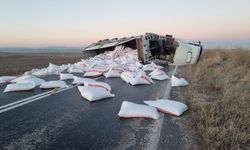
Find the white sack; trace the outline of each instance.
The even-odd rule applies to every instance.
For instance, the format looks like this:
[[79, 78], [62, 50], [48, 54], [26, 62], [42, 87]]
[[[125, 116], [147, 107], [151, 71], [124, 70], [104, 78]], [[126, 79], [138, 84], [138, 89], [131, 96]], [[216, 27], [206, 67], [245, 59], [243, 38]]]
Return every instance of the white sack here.
[[186, 79], [180, 78], [180, 79], [176, 77], [173, 75], [171, 78], [171, 86], [173, 87], [182, 86], [186, 86], [190, 84], [185, 80]]
[[83, 85], [85, 85], [83, 84], [87, 82], [88, 83], [97, 82], [93, 79], [83, 78], [75, 76], [73, 77], [74, 79], [72, 83], [72, 84]]
[[59, 66], [51, 63], [49, 63], [49, 66], [47, 68], [48, 74], [53, 75], [54, 74], [58, 74], [59, 72]]
[[147, 64], [142, 67], [142, 70], [147, 71], [152, 71], [156, 69], [162, 69], [163, 67], [155, 64], [153, 61], [151, 64]]
[[10, 80], [13, 80], [17, 77], [13, 76], [1, 76], [0, 79], [0, 84], [3, 83], [8, 83], [12, 81]]
[[36, 78], [38, 77], [35, 77], [26, 79], [16, 82], [17, 83], [30, 83], [35, 85], [36, 86], [40, 85], [46, 81], [44, 79]]
[[164, 71], [157, 69], [156, 70], [152, 72], [149, 74], [152, 79], [163, 81], [162, 80], [170, 79], [170, 78]]
[[68, 69], [68, 72], [71, 73], [83, 73], [85, 72], [81, 69], [77, 68], [74, 68], [72, 67]]
[[65, 81], [57, 80], [53, 80], [55, 81], [49, 81], [45, 82], [42, 84], [41, 84], [40, 88], [43, 89], [57, 88], [61, 88], [68, 87]]
[[114, 69], [110, 69], [108, 72], [104, 73], [104, 75], [106, 78], [119, 77], [120, 77], [121, 73], [117, 71]]
[[130, 79], [132, 79], [128, 76], [127, 72], [122, 72], [120, 76], [120, 77], [124, 82], [129, 83], [130, 83]]
[[103, 88], [109, 91], [111, 91], [111, 86], [109, 84], [102, 82], [91, 82], [85, 81], [84, 84], [84, 86], [92, 87]]
[[130, 84], [133, 85], [148, 84], [149, 84], [153, 83], [152, 79], [145, 75], [141, 75], [137, 76], [135, 78], [131, 78], [130, 80]]
[[18, 77], [13, 80], [10, 81], [13, 83], [14, 83], [22, 81], [26, 79], [34, 78], [36, 76], [30, 75], [23, 75], [19, 77]]
[[43, 76], [48, 75], [48, 72], [46, 68], [44, 68], [33, 72], [32, 74], [36, 76]]
[[116, 95], [110, 93], [110, 91], [105, 90], [107, 89], [102, 88], [94, 87], [78, 86], [78, 90], [80, 91], [82, 97], [90, 101], [94, 101], [106, 98], [113, 97]]
[[95, 77], [103, 75], [102, 74], [102, 72], [101, 71], [92, 69], [93, 70], [88, 70], [84, 75], [84, 77]]
[[122, 105], [121, 106], [120, 110], [118, 114], [119, 117], [126, 118], [146, 118], [157, 119], [159, 118], [159, 114], [156, 109], [156, 108], [150, 106], [139, 104], [134, 103], [126, 101], [123, 101]]
[[8, 84], [4, 90], [4, 93], [8, 92], [21, 91], [26, 91], [33, 90], [35, 87], [35, 85], [30, 83], [14, 83], [12, 84]]
[[151, 106], [156, 107], [159, 111], [169, 114], [177, 116], [179, 116], [185, 111], [188, 109], [187, 105], [183, 103], [176, 101], [164, 99], [159, 99], [161, 100], [151, 101], [145, 101], [143, 102]]
[[74, 78], [73, 74], [61, 73], [60, 74], [60, 80], [64, 80], [73, 79]]

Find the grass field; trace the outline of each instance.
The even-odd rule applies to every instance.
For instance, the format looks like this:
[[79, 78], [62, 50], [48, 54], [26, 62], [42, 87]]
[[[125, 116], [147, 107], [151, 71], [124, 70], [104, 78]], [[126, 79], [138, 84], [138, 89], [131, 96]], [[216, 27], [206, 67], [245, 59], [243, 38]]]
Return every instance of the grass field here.
[[183, 67], [182, 70], [182, 76], [186, 78], [191, 83], [185, 90], [185, 96], [188, 102], [191, 121], [190, 129], [197, 135], [200, 142], [201, 149], [250, 149], [250, 51], [244, 50], [223, 50], [206, 50], [197, 64]]

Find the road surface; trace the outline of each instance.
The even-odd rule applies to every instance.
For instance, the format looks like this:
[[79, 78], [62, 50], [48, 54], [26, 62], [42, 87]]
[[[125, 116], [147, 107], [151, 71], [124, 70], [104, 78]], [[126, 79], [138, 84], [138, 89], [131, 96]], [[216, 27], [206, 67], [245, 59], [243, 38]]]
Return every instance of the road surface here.
[[[181, 149], [183, 146], [181, 141], [181, 137], [178, 137], [178, 127], [166, 118], [162, 113], [159, 120], [141, 119], [121, 119], [117, 116], [122, 102], [126, 100], [141, 104], [146, 100], [154, 100], [154, 99], [168, 96], [170, 88], [169, 89], [170, 80], [158, 81], [151, 85], [146, 85], [132, 86], [123, 82], [120, 78], [115, 78], [109, 79], [101, 78], [97, 80], [110, 84], [115, 97], [94, 102], [90, 102], [81, 97], [79, 92], [76, 86], [72, 86], [65, 90], [59, 91], [49, 96], [46, 93], [52, 94], [46, 90], [41, 90], [37, 87], [34, 91], [28, 92], [0, 94], [0, 149], [79, 149], [158, 149], [169, 149], [176, 148]], [[29, 98], [45, 92], [44, 97], [40, 99], [36, 97]], [[58, 79], [58, 76], [50, 76], [45, 79], [50, 80]], [[171, 76], [171, 69], [165, 67], [165, 71]], [[167, 140], [159, 138], [166, 137], [165, 134], [170, 135]], [[1, 85], [0, 90], [2, 92], [5, 86]], [[67, 81], [69, 85], [73, 81]], [[160, 142], [164, 141], [165, 145]], [[168, 142], [171, 143], [168, 147]]]

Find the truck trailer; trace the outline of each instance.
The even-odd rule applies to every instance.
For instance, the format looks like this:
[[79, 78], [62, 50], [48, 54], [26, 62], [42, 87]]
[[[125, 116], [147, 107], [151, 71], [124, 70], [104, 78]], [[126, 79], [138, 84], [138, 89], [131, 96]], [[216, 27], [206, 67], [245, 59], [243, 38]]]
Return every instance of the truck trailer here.
[[203, 48], [200, 41], [186, 42], [182, 40], [177, 40], [171, 35], [160, 35], [152, 33], [146, 33], [143, 35], [135, 36], [119, 38], [101, 40], [88, 46], [84, 48], [84, 52], [92, 52], [96, 54], [102, 53], [106, 51], [110, 51], [114, 50], [116, 46], [122, 46], [131, 48], [137, 50], [138, 55], [138, 59], [144, 64], [150, 63], [155, 60], [161, 60], [166, 61], [170, 64], [180, 66], [180, 65], [193, 64], [197, 62], [202, 53]]

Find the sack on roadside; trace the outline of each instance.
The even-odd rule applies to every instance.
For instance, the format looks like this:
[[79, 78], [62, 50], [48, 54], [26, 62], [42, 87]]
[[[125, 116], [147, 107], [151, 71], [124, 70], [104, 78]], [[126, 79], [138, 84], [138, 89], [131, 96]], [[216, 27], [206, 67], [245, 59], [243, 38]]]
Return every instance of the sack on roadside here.
[[31, 83], [14, 83], [12, 84], [8, 84], [4, 90], [3, 93], [11, 92], [20, 91], [29, 91], [34, 89], [35, 87], [35, 85]]
[[156, 107], [158, 111], [159, 110], [161, 112], [177, 116], [180, 116], [183, 112], [187, 110], [187, 108], [188, 108], [186, 104], [176, 101], [165, 99], [159, 99], [161, 100], [151, 101], [145, 101], [143, 102], [150, 106]]
[[170, 77], [163, 71], [159, 69], [157, 69], [155, 70], [149, 74], [150, 76], [150, 78], [157, 80], [161, 80], [159, 81], [170, 79]]
[[21, 80], [15, 83], [30, 83], [35, 85], [36, 86], [40, 85], [46, 81], [43, 79], [42, 79], [35, 77], [31, 77], [33, 78], [29, 78], [22, 80]]
[[59, 88], [63, 88], [68, 87], [68, 86], [65, 81], [57, 80], [53, 80], [55, 81], [49, 81], [45, 82], [42, 84], [41, 84], [40, 88], [43, 89]]
[[61, 73], [60, 74], [60, 80], [66, 80], [73, 79], [74, 78], [73, 74]]
[[139, 75], [135, 77], [130, 79], [130, 84], [133, 85], [149, 84], [153, 83], [152, 79], [150, 78], [146, 75]]
[[102, 72], [99, 70], [91, 69], [87, 71], [83, 76], [86, 77], [97, 77], [102, 75]]
[[103, 88], [96, 87], [82, 86], [78, 86], [78, 89], [81, 94], [81, 96], [89, 101], [95, 101], [107, 98], [113, 97], [116, 95], [109, 93], [111, 92]]
[[44, 76], [48, 74], [48, 72], [46, 68], [42, 68], [44, 69], [40, 69], [33, 72], [32, 75], [39, 76]]
[[134, 103], [126, 101], [123, 101], [119, 112], [118, 115], [119, 117], [124, 118], [144, 118], [157, 119], [159, 118], [159, 114], [156, 109], [156, 108], [150, 106], [139, 104]]
[[85, 81], [84, 84], [84, 86], [92, 87], [103, 88], [109, 91], [111, 91], [111, 86], [109, 84], [102, 82], [91, 82]]
[[85, 85], [83, 84], [87, 82], [88, 83], [96, 82], [94, 79], [84, 78], [79, 77], [75, 76], [72, 78], [74, 79], [72, 83], [72, 84], [83, 85]]
[[121, 74], [118, 70], [114, 69], [110, 68], [112, 69], [109, 69], [109, 71], [105, 73], [104, 74], [105, 77], [107, 78], [120, 77]]
[[59, 74], [59, 66], [51, 63], [49, 63], [49, 67], [48, 65], [47, 70], [48, 74], [52, 75], [56, 75]]
[[30, 75], [23, 75], [19, 77], [18, 77], [13, 80], [9, 81], [12, 83], [14, 83], [25, 80], [26, 79], [34, 78], [36, 76]]
[[1, 76], [0, 79], [0, 84], [3, 83], [9, 83], [17, 77], [14, 76]]
[[176, 77], [173, 75], [171, 78], [171, 85], [172, 87], [185, 86], [189, 85], [189, 84], [185, 79], [181, 78], [180, 79]]
[[128, 74], [127, 72], [122, 72], [120, 76], [120, 77], [124, 82], [129, 83], [130, 83], [130, 79], [131, 79]]

